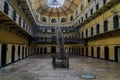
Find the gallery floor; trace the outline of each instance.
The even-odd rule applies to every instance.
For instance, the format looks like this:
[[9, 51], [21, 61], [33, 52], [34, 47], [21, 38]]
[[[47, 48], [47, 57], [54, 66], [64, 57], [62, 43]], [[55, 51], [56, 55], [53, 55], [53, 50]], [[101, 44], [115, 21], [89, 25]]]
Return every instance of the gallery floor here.
[[[68, 69], [60, 69], [62, 68], [53, 69], [52, 64], [51, 65], [52, 58], [49, 56], [45, 57], [45, 55], [41, 57], [40, 55], [34, 55], [36, 56], [32, 56], [25, 59], [9, 65], [5, 67], [0, 69], [0, 80], [120, 80], [120, 63], [116, 63], [111, 61], [100, 60], [93, 58], [84, 57], [80, 56], [76, 56], [70, 57], [70, 68]], [[95, 77], [94, 79], [85, 79], [80, 76], [86, 74], [84, 75], [89, 74]]]

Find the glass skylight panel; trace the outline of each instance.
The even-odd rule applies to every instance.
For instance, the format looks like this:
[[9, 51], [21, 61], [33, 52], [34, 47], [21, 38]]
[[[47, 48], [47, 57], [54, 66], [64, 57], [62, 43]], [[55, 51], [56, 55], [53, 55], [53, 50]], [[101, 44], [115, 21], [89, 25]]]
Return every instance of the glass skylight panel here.
[[64, 1], [66, 0], [47, 0], [47, 5], [52, 8], [58, 8], [63, 6], [64, 5]]

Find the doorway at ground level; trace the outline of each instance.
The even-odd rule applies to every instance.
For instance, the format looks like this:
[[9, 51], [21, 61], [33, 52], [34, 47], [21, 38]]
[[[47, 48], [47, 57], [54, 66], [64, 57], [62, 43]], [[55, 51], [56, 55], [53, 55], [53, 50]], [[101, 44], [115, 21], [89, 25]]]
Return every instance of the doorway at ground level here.
[[1, 66], [5, 66], [6, 65], [6, 61], [7, 51], [7, 44], [2, 44], [1, 55]]
[[51, 46], [51, 53], [56, 53], [56, 46]]
[[116, 62], [120, 62], [120, 46], [116, 46], [114, 50], [115, 50], [114, 54], [115, 56], [115, 60]]

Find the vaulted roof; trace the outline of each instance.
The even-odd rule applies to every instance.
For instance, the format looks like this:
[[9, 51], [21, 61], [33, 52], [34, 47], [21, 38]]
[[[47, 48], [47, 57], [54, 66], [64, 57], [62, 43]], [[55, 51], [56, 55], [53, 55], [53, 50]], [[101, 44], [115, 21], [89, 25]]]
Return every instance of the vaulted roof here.
[[[45, 15], [51, 17], [51, 16], [54, 17], [65, 16], [71, 14], [77, 9], [79, 4], [80, 4], [80, 0], [65, 0], [63, 5], [62, 6], [58, 8], [59, 7], [52, 7], [48, 6], [47, 2], [48, 4], [48, 0], [34, 0], [34, 4], [35, 8], [40, 14]], [[51, 0], [54, 1], [61, 1], [59, 0]]]

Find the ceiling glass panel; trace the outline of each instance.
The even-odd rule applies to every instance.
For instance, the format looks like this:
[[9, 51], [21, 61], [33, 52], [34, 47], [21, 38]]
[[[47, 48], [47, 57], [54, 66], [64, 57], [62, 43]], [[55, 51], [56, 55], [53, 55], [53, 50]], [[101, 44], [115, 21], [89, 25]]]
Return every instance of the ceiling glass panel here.
[[52, 8], [58, 8], [63, 6], [65, 0], [47, 0], [47, 5]]

